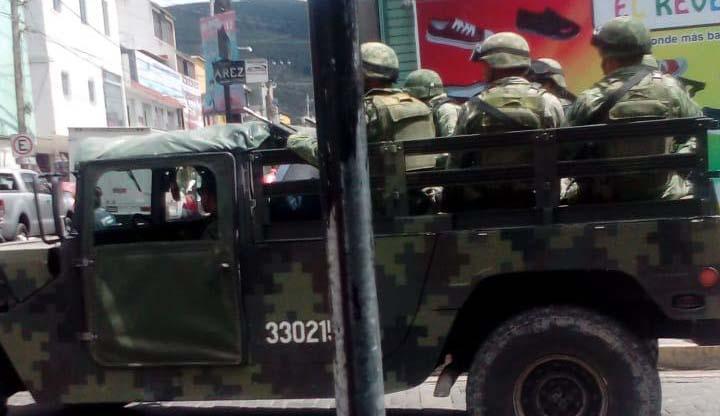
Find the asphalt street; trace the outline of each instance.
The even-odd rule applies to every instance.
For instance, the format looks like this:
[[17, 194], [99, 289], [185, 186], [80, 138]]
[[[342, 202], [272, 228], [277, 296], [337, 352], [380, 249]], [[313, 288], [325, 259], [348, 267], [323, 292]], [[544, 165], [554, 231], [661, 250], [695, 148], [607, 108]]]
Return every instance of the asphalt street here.
[[[44, 407], [33, 404], [29, 394], [19, 394], [10, 399], [10, 416], [66, 416], [70, 415], [89, 416], [239, 416], [330, 416], [334, 414], [332, 400], [245, 401], [229, 401], [174, 403], [150, 403], [136, 404], [123, 408], [108, 406], [93, 406], [58, 408]], [[720, 371], [676, 371], [661, 373], [663, 385], [663, 416], [715, 416], [720, 415]], [[461, 378], [456, 384], [448, 398], [436, 398], [432, 396], [432, 385], [427, 383], [415, 389], [386, 396], [386, 404], [389, 416], [416, 416], [465, 415], [465, 379]]]

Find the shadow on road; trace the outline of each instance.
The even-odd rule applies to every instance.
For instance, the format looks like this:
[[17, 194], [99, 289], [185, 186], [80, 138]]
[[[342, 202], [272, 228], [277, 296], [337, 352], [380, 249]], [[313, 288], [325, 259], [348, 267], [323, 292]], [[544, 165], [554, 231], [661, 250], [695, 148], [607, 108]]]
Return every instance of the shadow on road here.
[[[195, 408], [185, 407], [165, 407], [157, 405], [148, 404], [127, 408], [105, 405], [81, 406], [71, 406], [51, 408], [36, 405], [10, 408], [9, 416], [154, 416], [269, 416], [335, 416], [335, 411], [331, 409], [257, 409], [230, 407]], [[387, 409], [387, 416], [466, 416], [465, 412], [460, 411], [427, 409], [425, 410]]]

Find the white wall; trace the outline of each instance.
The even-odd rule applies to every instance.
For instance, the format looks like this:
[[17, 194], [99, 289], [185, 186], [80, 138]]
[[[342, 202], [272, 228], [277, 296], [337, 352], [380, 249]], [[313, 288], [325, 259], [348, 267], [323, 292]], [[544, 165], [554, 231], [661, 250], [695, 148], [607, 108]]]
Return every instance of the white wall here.
[[[62, 0], [60, 12], [54, 9], [52, 0], [34, 0], [27, 2], [29, 57], [39, 137], [67, 136], [69, 127], [107, 127], [102, 74], [103, 69], [122, 77], [116, 0], [106, 0], [108, 7], [109, 37], [105, 32], [101, 0], [86, 0], [87, 25], [80, 20], [79, 0]], [[61, 72], [67, 72], [70, 82], [70, 97], [63, 95]], [[95, 103], [89, 100], [88, 79], [95, 80]]]
[[173, 44], [169, 44], [155, 36], [152, 12], [154, 5], [148, 0], [117, 0], [118, 17], [120, 28], [120, 41], [123, 46], [129, 49], [144, 50], [161, 57], [167, 57], [167, 64], [172, 68], [177, 70], [177, 61], [176, 50], [174, 42], [174, 22], [172, 22]]

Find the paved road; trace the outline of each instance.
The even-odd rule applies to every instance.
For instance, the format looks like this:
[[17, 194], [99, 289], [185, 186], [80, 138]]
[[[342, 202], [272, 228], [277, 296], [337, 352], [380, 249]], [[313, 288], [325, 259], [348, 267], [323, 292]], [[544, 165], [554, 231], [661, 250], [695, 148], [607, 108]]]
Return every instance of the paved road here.
[[[122, 409], [113, 409], [106, 406], [68, 409], [58, 409], [44, 408], [28, 404], [32, 400], [26, 395], [20, 395], [11, 399], [11, 403], [22, 405], [11, 408], [10, 416], [160, 416], [333, 416], [333, 400], [246, 401], [200, 402], [177, 404], [141, 404]], [[662, 372], [663, 390], [663, 416], [720, 416], [720, 371], [689, 372]], [[465, 390], [464, 378], [460, 379], [448, 398], [432, 398], [432, 387], [429, 383], [412, 390], [386, 396], [386, 404], [389, 416], [465, 416], [464, 396]]]

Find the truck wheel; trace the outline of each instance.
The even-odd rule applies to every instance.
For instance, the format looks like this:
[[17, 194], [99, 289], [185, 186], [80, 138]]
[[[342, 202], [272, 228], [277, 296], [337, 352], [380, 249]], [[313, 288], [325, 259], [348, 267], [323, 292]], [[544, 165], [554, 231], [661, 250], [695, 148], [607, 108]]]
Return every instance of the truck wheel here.
[[659, 376], [646, 343], [612, 319], [581, 308], [557, 306], [534, 309], [524, 312], [508, 320], [493, 332], [477, 351], [469, 372], [466, 397], [469, 416], [513, 415], [522, 416], [603, 416], [610, 415], [659, 416], [661, 411], [661, 393]]
[[649, 356], [652, 362], [656, 365], [657, 365], [659, 358], [659, 342], [657, 338], [652, 338], [647, 340], [646, 339], [646, 344], [649, 350]]
[[24, 241], [28, 240], [29, 236], [29, 232], [26, 225], [23, 223], [18, 223], [15, 233], [15, 240], [18, 241]]

